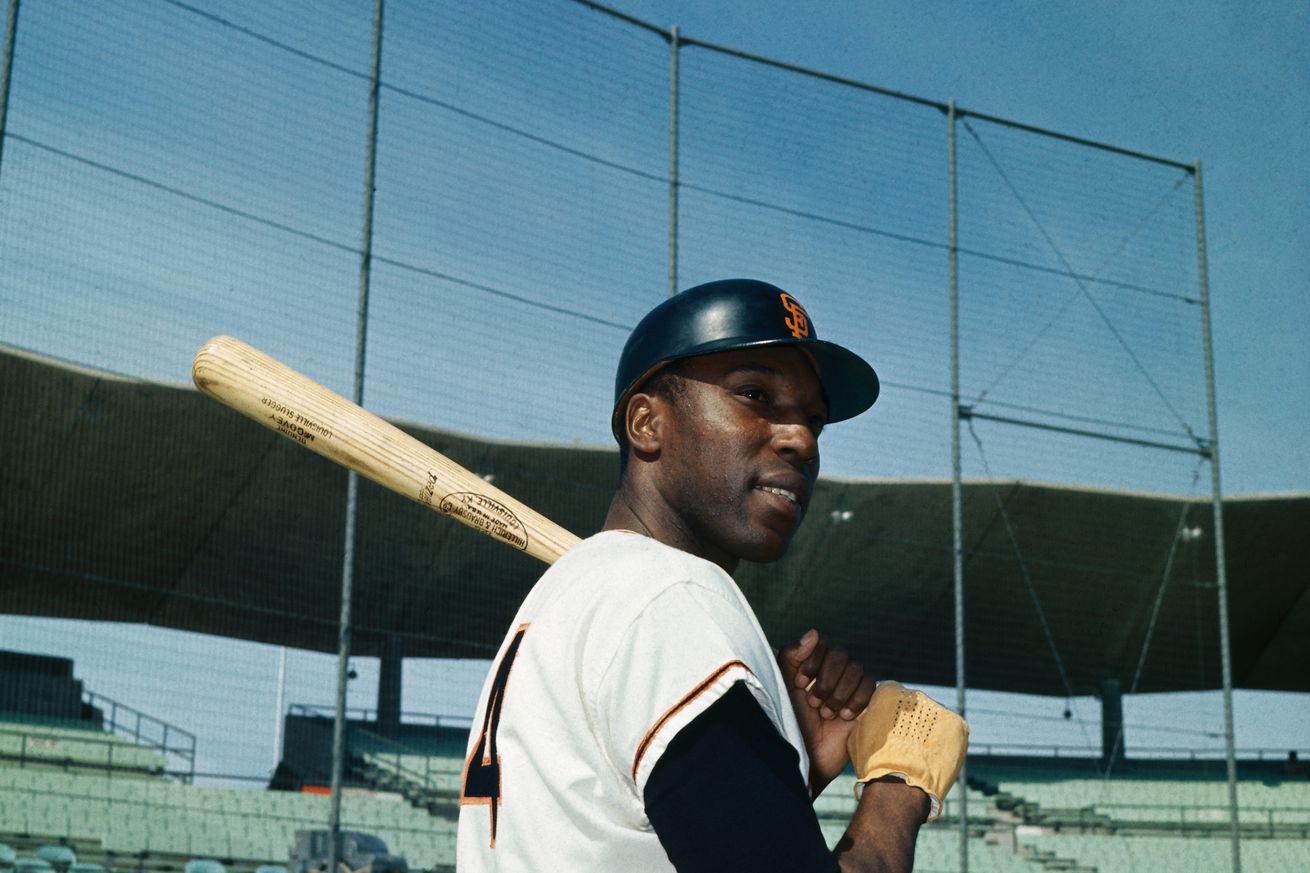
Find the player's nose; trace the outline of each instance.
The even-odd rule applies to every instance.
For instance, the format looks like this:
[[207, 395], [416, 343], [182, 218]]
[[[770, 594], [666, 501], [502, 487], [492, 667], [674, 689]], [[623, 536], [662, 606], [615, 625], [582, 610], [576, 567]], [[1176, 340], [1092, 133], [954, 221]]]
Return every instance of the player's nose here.
[[793, 466], [810, 476], [817, 475], [819, 460], [818, 437], [807, 417], [802, 415], [777, 421], [773, 425], [773, 448]]

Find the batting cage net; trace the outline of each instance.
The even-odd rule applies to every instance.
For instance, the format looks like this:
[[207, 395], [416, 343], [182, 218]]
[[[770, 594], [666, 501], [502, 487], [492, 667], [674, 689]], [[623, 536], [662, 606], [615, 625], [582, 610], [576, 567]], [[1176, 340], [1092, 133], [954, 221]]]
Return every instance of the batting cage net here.
[[[870, 413], [824, 432], [822, 482], [788, 557], [736, 573], [775, 646], [816, 626], [878, 675], [925, 687], [972, 722], [971, 758], [943, 821], [920, 836], [918, 870], [1039, 870], [1044, 857], [1097, 869], [1230, 870], [1240, 849], [1251, 869], [1290, 869], [1310, 834], [1310, 788], [1287, 749], [1242, 741], [1241, 724], [1260, 722], [1255, 693], [1233, 721], [1225, 688], [1306, 692], [1302, 641], [1288, 615], [1304, 587], [1287, 552], [1262, 548], [1261, 531], [1293, 540], [1308, 519], [1304, 498], [1232, 496], [1219, 514], [1200, 168], [757, 57], [583, 2], [363, 3], [9, 0], [0, 133], [0, 839], [23, 857], [56, 843], [109, 868], [173, 870], [189, 859], [215, 858], [234, 870], [322, 862], [325, 850], [303, 832], [338, 827], [379, 836], [414, 869], [450, 869], [467, 729], [490, 660], [541, 564], [365, 480], [352, 501], [346, 471], [205, 397], [191, 387], [191, 358], [210, 336], [233, 335], [382, 416], [581, 536], [598, 530], [618, 474], [609, 420], [618, 352], [640, 316], [675, 290], [733, 275], [764, 278], [803, 299], [819, 335], [861, 352], [880, 372], [883, 395]], [[834, 842], [854, 804], [842, 779], [816, 807]]]

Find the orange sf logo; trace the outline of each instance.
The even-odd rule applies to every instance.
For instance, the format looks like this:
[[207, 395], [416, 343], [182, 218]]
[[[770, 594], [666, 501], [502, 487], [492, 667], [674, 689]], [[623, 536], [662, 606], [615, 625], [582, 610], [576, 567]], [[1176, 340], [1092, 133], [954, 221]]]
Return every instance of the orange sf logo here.
[[783, 306], [791, 316], [784, 319], [785, 324], [795, 338], [804, 338], [810, 336], [810, 328], [808, 315], [802, 306], [795, 299], [784, 291], [780, 296]]

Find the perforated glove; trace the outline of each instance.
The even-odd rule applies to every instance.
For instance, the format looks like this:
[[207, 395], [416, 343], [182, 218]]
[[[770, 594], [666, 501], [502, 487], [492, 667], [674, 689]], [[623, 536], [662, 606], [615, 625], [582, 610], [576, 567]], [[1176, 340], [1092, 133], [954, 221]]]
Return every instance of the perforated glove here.
[[933, 822], [942, 814], [945, 797], [957, 778], [966, 754], [969, 728], [960, 716], [934, 701], [921, 691], [907, 689], [894, 681], [885, 681], [879, 684], [868, 706], [860, 716], [847, 741], [847, 748], [857, 774], [856, 797], [860, 795], [864, 783], [883, 776], [896, 776], [926, 792], [931, 800], [931, 809], [926, 822]]

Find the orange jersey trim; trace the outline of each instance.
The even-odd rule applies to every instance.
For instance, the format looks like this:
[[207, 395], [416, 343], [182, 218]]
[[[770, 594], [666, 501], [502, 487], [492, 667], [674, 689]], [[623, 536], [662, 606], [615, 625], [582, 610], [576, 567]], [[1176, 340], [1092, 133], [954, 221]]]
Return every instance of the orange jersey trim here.
[[643, 738], [637, 749], [632, 766], [632, 779], [636, 780], [638, 770], [646, 752], [658, 733], [674, 715], [693, 702], [727, 672], [735, 668], [740, 668], [753, 675], [753, 673], [745, 663], [739, 660], [734, 660], [724, 664], [703, 680], [689, 693], [663, 713]]

